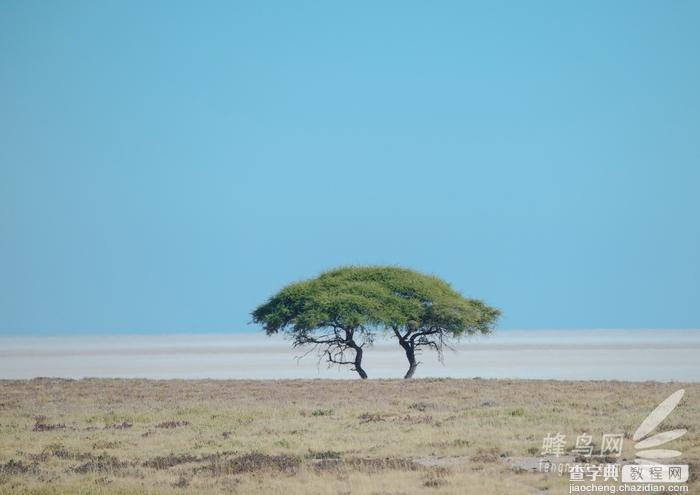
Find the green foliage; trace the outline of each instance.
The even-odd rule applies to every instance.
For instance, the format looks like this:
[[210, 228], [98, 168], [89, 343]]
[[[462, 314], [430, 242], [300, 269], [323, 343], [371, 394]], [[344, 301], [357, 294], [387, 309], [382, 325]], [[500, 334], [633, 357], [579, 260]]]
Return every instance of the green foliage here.
[[253, 311], [253, 321], [262, 324], [269, 335], [282, 331], [304, 334], [320, 329], [334, 327], [359, 329], [368, 333], [376, 329], [411, 328], [436, 328], [450, 336], [456, 337], [466, 334], [490, 332], [501, 312], [479, 300], [465, 298], [443, 280], [408, 269], [396, 267], [369, 266], [365, 267], [344, 267], [328, 271], [313, 279], [291, 284]]
[[311, 412], [312, 417], [313, 416], [329, 416], [333, 414], [333, 409], [316, 409]]

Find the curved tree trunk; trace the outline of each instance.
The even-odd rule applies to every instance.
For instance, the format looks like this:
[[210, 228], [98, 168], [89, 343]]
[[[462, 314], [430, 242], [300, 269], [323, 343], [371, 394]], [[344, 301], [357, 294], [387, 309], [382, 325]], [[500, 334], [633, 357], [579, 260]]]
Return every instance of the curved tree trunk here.
[[363, 356], [363, 351], [362, 347], [355, 342], [353, 338], [354, 330], [346, 330], [346, 342], [348, 346], [352, 348], [355, 352], [354, 367], [354, 371], [356, 371], [362, 379], [367, 379], [368, 375], [362, 367], [361, 365]]
[[415, 348], [412, 344], [412, 342], [405, 338], [395, 329], [395, 333], [399, 340], [400, 345], [404, 349], [407, 359], [409, 363], [409, 367], [405, 375], [404, 374], [404, 379], [408, 379], [412, 378], [414, 374], [419, 363], [416, 361], [415, 352]]
[[409, 368], [404, 376], [404, 379], [411, 379], [413, 376], [417, 368], [418, 364], [416, 361], [410, 363]]
[[408, 379], [412, 378], [414, 374], [419, 363], [416, 361], [414, 349], [410, 348], [405, 349], [407, 358], [409, 362], [409, 367], [403, 379]]
[[356, 354], [354, 364], [354, 368], [361, 378], [362, 379], [367, 379], [368, 377], [367, 373], [364, 370], [361, 365], [362, 358], [363, 354], [363, 351], [359, 346], [355, 348]]

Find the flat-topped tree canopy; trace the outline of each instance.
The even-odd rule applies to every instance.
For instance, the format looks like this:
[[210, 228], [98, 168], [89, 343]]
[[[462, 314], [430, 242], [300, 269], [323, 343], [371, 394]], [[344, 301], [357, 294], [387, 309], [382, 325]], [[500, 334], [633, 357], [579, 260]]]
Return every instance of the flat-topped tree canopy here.
[[456, 337], [463, 334], [484, 333], [490, 332], [500, 314], [499, 310], [490, 307], [480, 300], [466, 298], [452, 288], [450, 284], [436, 276], [428, 275], [410, 269], [391, 266], [360, 266], [334, 269], [321, 274], [316, 280], [342, 289], [363, 291], [367, 296], [380, 303], [378, 308], [373, 308], [372, 315], [379, 325], [386, 328], [403, 327], [413, 325], [438, 327]]
[[[422, 346], [429, 346], [441, 353], [447, 339], [475, 333], [489, 333], [501, 312], [478, 300], [465, 298], [446, 282], [437, 277], [423, 274], [406, 268], [387, 266], [349, 266], [326, 271], [316, 278], [292, 284], [283, 289], [252, 313], [254, 322], [262, 324], [268, 336], [282, 331], [292, 336], [295, 346], [309, 344], [328, 347], [324, 353], [330, 363], [353, 364], [362, 377], [361, 367], [362, 347], [371, 343], [376, 330], [391, 330], [406, 352], [411, 366], [407, 378], [416, 370], [415, 351]], [[344, 353], [352, 348], [356, 354], [354, 362], [345, 361]]]

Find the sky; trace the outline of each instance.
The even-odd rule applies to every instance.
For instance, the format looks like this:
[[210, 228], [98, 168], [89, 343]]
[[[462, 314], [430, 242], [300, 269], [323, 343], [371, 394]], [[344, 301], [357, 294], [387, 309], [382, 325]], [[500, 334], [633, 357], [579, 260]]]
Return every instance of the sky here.
[[504, 311], [500, 329], [700, 328], [700, 90], [700, 3], [692, 1], [489, 2], [321, 1], [136, 2], [0, 0], [0, 335], [42, 335], [254, 331], [249, 312], [283, 286], [341, 264], [397, 264], [443, 277], [466, 296], [480, 298]]

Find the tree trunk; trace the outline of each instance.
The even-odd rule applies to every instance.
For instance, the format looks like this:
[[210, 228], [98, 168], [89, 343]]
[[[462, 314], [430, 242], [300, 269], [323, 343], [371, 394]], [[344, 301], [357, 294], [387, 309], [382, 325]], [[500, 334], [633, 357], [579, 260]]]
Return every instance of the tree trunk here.
[[416, 370], [418, 363], [415, 358], [415, 350], [409, 347], [406, 351], [406, 355], [409, 362], [409, 367], [403, 379], [408, 379], [412, 378]]
[[396, 331], [396, 333], [399, 338], [399, 342], [406, 354], [407, 359], [409, 363], [409, 367], [405, 375], [404, 374], [404, 379], [408, 379], [412, 378], [418, 365], [415, 356], [415, 349], [407, 339], [403, 338]]
[[354, 329], [345, 329], [346, 344], [350, 347], [355, 351], [354, 369], [359, 375], [363, 380], [368, 378], [367, 374], [362, 367], [361, 364], [363, 356], [363, 351], [362, 347], [355, 342], [353, 338], [354, 334]]
[[362, 367], [361, 363], [363, 355], [363, 351], [361, 347], [358, 346], [354, 347], [356, 353], [354, 363], [354, 369], [359, 375], [363, 380], [368, 378], [367, 374]]

